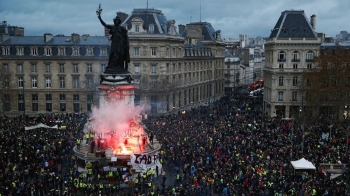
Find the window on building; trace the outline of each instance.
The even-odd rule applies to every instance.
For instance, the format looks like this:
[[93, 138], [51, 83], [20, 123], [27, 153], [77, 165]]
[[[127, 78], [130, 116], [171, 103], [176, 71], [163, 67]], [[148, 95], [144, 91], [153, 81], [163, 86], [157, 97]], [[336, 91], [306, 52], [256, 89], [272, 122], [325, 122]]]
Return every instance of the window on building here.
[[37, 65], [36, 64], [32, 64], [31, 67], [31, 72], [35, 73], [36, 71], [37, 73]]
[[155, 48], [151, 48], [151, 56], [155, 57], [157, 54], [157, 49]]
[[134, 65], [135, 70], [134, 68], [135, 74], [139, 74], [140, 72], [140, 66], [141, 65], [138, 64]]
[[292, 61], [295, 62], [299, 62], [300, 60], [300, 53], [298, 51], [294, 51], [292, 55]]
[[73, 77], [73, 88], [79, 88], [79, 77]]
[[33, 56], [37, 56], [38, 54], [38, 48], [36, 47], [31, 47], [30, 50], [30, 54]]
[[152, 65], [151, 68], [151, 73], [155, 74], [156, 72], [157, 74], [157, 69], [156, 65]]
[[51, 88], [51, 83], [52, 85], [51, 81], [51, 77], [46, 77], [46, 88]]
[[279, 64], [279, 69], [283, 69], [284, 68], [284, 64]]
[[140, 56], [140, 48], [139, 47], [135, 47], [134, 50], [134, 56]]
[[292, 101], [297, 101], [298, 99], [298, 92], [292, 92]]
[[24, 106], [25, 108], [24, 103], [24, 98], [23, 94], [18, 94], [18, 111], [24, 111]]
[[307, 64], [307, 69], [312, 69], [312, 64]]
[[279, 93], [278, 91], [278, 101], [283, 101], [284, 97], [283, 98], [284, 94], [281, 90]]
[[86, 49], [86, 55], [89, 56], [93, 56], [93, 48], [89, 47], [87, 48]]
[[47, 73], [51, 72], [51, 65], [50, 64], [46, 64], [46, 71]]
[[94, 86], [93, 77], [87, 77], [86, 79], [87, 83], [87, 87], [88, 89], [92, 89]]
[[282, 76], [280, 77], [279, 78], [279, 86], [283, 86], [284, 84], [284, 77]]
[[92, 73], [92, 64], [90, 63], [88, 64], [87, 65], [87, 71], [88, 73]]
[[66, 96], [64, 94], [60, 94], [59, 96], [60, 102], [60, 111], [66, 111]]
[[135, 25], [135, 32], [140, 32], [140, 25]]
[[52, 111], [52, 95], [50, 94], [46, 94], [46, 111]]
[[134, 104], [135, 106], [139, 106], [140, 104], [141, 99], [140, 95], [135, 95], [134, 98]]
[[72, 56], [79, 56], [80, 54], [80, 48], [78, 47], [72, 47]]
[[65, 48], [63, 47], [58, 47], [58, 56], [65, 56]]
[[64, 73], [65, 71], [65, 69], [64, 64], [59, 64], [59, 73]]
[[283, 62], [287, 61], [286, 60], [286, 52], [284, 51], [280, 51], [278, 54], [278, 61]]
[[151, 113], [157, 113], [157, 105], [158, 99], [157, 101], [157, 96], [151, 96]]
[[16, 47], [16, 51], [17, 53], [15, 54], [22, 56], [20, 55], [24, 55], [24, 47]]
[[17, 67], [17, 72], [22, 73], [23, 73], [23, 65], [22, 64], [18, 64]]
[[311, 82], [310, 79], [306, 79], [306, 84], [307, 86], [311, 86]]
[[100, 56], [107, 56], [107, 48], [100, 48]]
[[152, 24], [150, 25], [149, 26], [149, 33], [154, 33], [154, 25]]
[[65, 77], [59, 77], [60, 87], [61, 88], [65, 88]]
[[293, 69], [298, 69], [298, 64], [293, 64]]
[[32, 94], [32, 111], [38, 111], [38, 95], [36, 94]]
[[297, 86], [298, 84], [298, 77], [293, 77], [293, 86]]
[[37, 77], [32, 77], [32, 88], [37, 88], [38, 86], [38, 82]]
[[151, 78], [151, 89], [156, 89], [157, 87], [157, 79], [155, 78]]
[[18, 77], [18, 86], [19, 88], [23, 88], [24, 86], [24, 82], [23, 77]]
[[73, 106], [74, 112], [79, 112], [80, 110], [80, 106], [79, 95], [78, 94], [74, 94], [73, 97]]
[[74, 73], [78, 73], [79, 72], [78, 65], [79, 64], [73, 64], [73, 71]]
[[306, 61], [308, 62], [312, 62], [314, 57], [314, 53], [312, 51], [308, 51], [306, 55]]
[[106, 68], [106, 64], [101, 64], [101, 71], [102, 73], [105, 72]]
[[2, 47], [2, 55], [10, 55], [10, 47]]
[[9, 77], [4, 77], [4, 87], [7, 88], [9, 87]]
[[7, 63], [5, 64], [3, 64], [3, 72], [7, 73], [8, 71], [9, 73], [9, 67]]
[[47, 56], [51, 56], [52, 54], [52, 49], [48, 47], [45, 47], [44, 50], [44, 54]]
[[91, 112], [92, 111], [93, 101], [93, 94], [88, 94], [87, 97], [87, 111]]

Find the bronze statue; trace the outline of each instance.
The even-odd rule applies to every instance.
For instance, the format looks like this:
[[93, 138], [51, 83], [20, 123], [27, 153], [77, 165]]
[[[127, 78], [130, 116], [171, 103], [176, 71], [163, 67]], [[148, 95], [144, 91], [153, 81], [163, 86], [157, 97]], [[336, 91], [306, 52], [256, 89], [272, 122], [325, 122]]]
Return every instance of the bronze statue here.
[[98, 18], [103, 26], [109, 29], [109, 33], [112, 35], [111, 38], [111, 43], [109, 59], [108, 65], [105, 72], [108, 73], [129, 73], [128, 70], [128, 63], [130, 62], [129, 47], [129, 42], [128, 33], [126, 28], [120, 25], [122, 21], [121, 20], [119, 16], [117, 16], [113, 19], [114, 23], [114, 25], [109, 25], [104, 22], [101, 17], [102, 10], [100, 4], [99, 7], [97, 11], [96, 12], [98, 16]]

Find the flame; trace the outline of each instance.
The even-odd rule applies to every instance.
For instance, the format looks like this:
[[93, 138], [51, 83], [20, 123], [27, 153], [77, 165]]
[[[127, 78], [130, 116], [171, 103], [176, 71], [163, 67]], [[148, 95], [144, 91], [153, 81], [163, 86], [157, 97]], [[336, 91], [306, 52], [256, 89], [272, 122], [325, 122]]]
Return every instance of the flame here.
[[124, 145], [120, 146], [122, 147], [121, 153], [123, 154], [127, 154], [128, 152], [128, 151]]

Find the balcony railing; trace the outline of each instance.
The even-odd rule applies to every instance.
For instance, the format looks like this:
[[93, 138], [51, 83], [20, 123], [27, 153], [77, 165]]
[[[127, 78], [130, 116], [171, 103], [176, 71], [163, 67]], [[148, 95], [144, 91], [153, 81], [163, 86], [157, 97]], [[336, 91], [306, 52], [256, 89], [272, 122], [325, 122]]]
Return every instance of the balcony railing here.
[[313, 62], [313, 59], [307, 59], [304, 61], [309, 62]]
[[278, 62], [286, 62], [286, 59], [278, 59]]
[[292, 62], [300, 62], [300, 59], [292, 59]]

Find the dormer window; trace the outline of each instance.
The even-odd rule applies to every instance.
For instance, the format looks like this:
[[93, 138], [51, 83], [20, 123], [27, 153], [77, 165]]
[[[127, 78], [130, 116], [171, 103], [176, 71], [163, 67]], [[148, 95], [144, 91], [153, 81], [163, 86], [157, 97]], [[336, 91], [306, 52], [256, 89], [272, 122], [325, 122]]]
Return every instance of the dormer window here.
[[86, 55], [89, 56], [93, 56], [93, 48], [91, 47], [87, 47], [86, 50]]
[[100, 48], [100, 56], [107, 56], [107, 48]]
[[24, 47], [16, 47], [16, 54], [21, 56], [24, 55]]
[[5, 47], [7, 46], [3, 47], [2, 48], [2, 55], [10, 55], [10, 47]]
[[38, 54], [38, 48], [36, 47], [31, 47], [30, 50], [30, 55], [35, 56], [39, 55]]
[[65, 56], [66, 55], [65, 52], [65, 47], [58, 47], [58, 55], [61, 56]]
[[150, 25], [149, 26], [149, 33], [154, 33], [154, 25], [152, 24]]
[[135, 32], [140, 32], [140, 25], [135, 25]]
[[72, 47], [72, 56], [79, 56], [80, 54], [79, 49], [81, 48], [77, 47]]
[[52, 48], [50, 47], [44, 47], [44, 52], [45, 56], [51, 56], [52, 54]]

